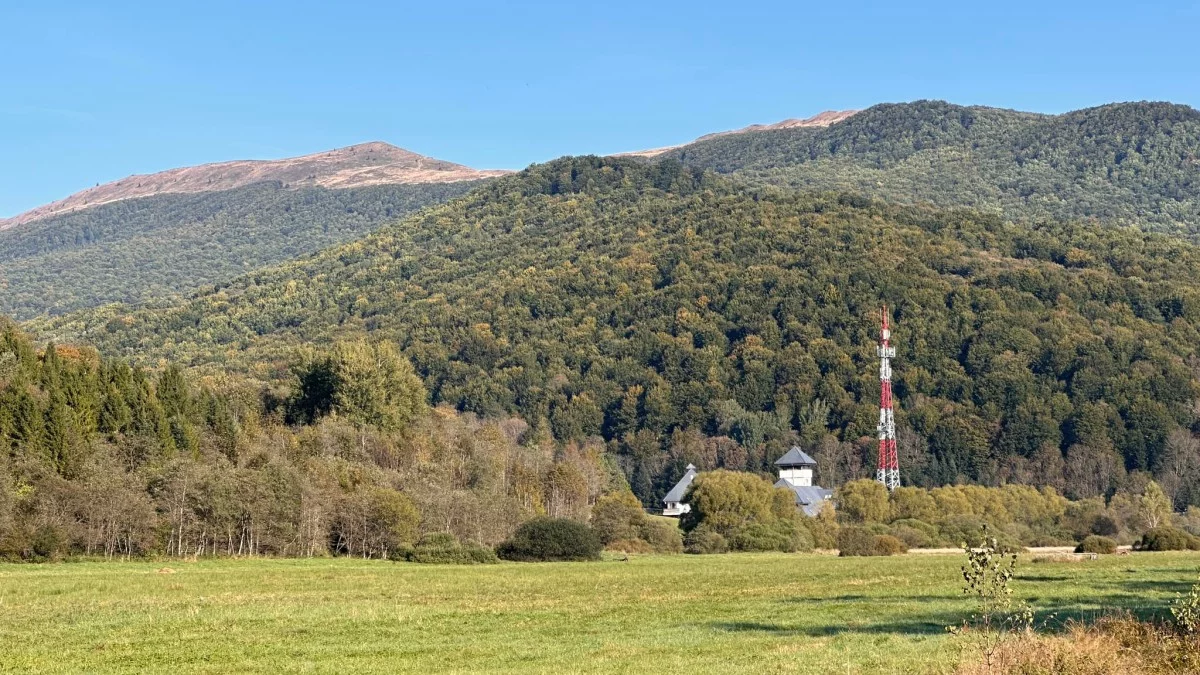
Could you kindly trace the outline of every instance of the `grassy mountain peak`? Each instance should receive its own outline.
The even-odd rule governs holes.
[[[262,182],[278,182],[290,187],[352,188],[389,184],[448,183],[477,180],[507,173],[503,171],[483,171],[428,157],[381,142],[370,142],[328,151],[281,160],[239,160],[172,169],[148,175],[136,175],[81,191],[58,201],[41,206],[8,219],[0,219],[0,231],[56,215],[72,213],[123,200],[166,194],[190,194],[231,190]]]

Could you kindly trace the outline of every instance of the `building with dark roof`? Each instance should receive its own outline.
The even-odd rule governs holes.
[[[820,511],[824,503],[832,498],[833,491],[813,484],[813,473],[816,466],[815,460],[805,453],[797,446],[793,446],[787,453],[774,462],[781,476],[774,486],[791,489],[795,495],[797,505],[807,516],[816,516]]]
[[[694,465],[688,464],[685,474],[680,480],[667,494],[663,499],[664,503],[663,515],[668,516],[679,516],[690,511],[690,505],[683,502],[684,496],[697,474],[697,470]]]
[[[813,476],[816,465],[816,461],[797,446],[793,446],[788,452],[774,462],[779,474],[779,479],[773,486],[788,488],[795,494],[796,505],[809,517],[818,515],[824,503],[832,499],[833,491],[813,484]],[[663,499],[664,506],[663,515],[670,516],[678,516],[690,512],[690,506],[683,501],[688,489],[698,473],[695,465],[689,464],[684,475]]]

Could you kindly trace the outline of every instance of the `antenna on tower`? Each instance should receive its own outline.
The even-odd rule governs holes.
[[[881,402],[878,428],[879,438],[879,455],[876,479],[890,491],[900,486],[891,381],[891,370],[890,359],[896,356],[895,347],[890,346],[890,333],[888,311],[886,305],[881,310],[881,327],[880,343],[876,350],[880,360]]]

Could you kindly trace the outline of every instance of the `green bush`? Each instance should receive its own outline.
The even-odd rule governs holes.
[[[1025,545],[1033,547],[1054,547],[1071,545],[1074,541],[1073,537],[1064,532],[1045,532],[1041,533],[1031,533],[1026,537],[1020,538]]]
[[[1008,531],[992,527],[988,527],[982,519],[969,515],[956,514],[945,518],[941,523],[941,537],[943,541],[950,542],[954,546],[978,547],[984,544],[985,539],[996,538],[998,550],[1004,553],[1018,552],[1024,549],[1018,540]]]
[[[785,532],[778,528],[760,523],[752,523],[736,530],[730,542],[730,547],[735,550],[742,551],[779,551],[790,552],[795,550],[794,540]]]
[[[605,550],[627,553],[646,554],[655,552],[653,546],[643,539],[638,538],[634,539],[622,539],[611,542],[605,546]]]
[[[681,553],[683,549],[683,542],[682,533],[677,525],[647,518],[639,528],[642,540],[656,553]]]
[[[684,552],[691,554],[712,554],[728,552],[729,546],[724,536],[702,524],[687,534],[684,541]]]
[[[1144,551],[1167,551],[1190,550],[1200,550],[1200,539],[1182,530],[1169,526],[1161,526],[1147,531],[1143,536],[1134,546],[1135,550]]]
[[[929,548],[933,546],[933,539],[923,531],[907,525],[893,525],[890,529],[890,535],[901,541],[909,548]]]
[[[36,562],[52,561],[60,559],[66,550],[66,538],[60,529],[51,525],[45,525],[38,529],[33,536],[31,544],[32,555],[29,559]]]
[[[415,546],[405,549],[397,558],[409,562],[431,564],[487,564],[499,562],[495,552],[487,548],[469,543],[460,543],[451,533],[431,533],[422,536]]]
[[[1095,517],[1092,522],[1090,527],[1092,534],[1101,536],[1110,537],[1117,535],[1120,529],[1118,524],[1111,516],[1104,514],[1100,514]]]
[[[641,504],[631,492],[616,492],[600,496],[591,510],[591,526],[603,544],[607,545],[616,541],[640,538],[640,529],[647,519]]]
[[[908,527],[920,531],[932,541],[936,542],[939,538],[940,533],[938,527],[925,521],[913,518],[905,518],[896,520],[891,523],[891,528],[902,527]]]
[[[839,555],[844,557],[855,556],[888,556],[906,553],[908,549],[904,542],[894,536],[886,534],[874,534],[869,528],[857,526],[842,527],[838,537]]]
[[[908,552],[908,547],[903,541],[891,535],[886,534],[882,535],[876,535],[873,540],[873,546],[875,550],[874,555],[890,556],[904,554]]]
[[[600,540],[590,528],[573,520],[541,517],[526,522],[519,526],[510,539],[500,544],[495,551],[501,559],[525,562],[554,561],[581,561],[598,559],[602,546]]]
[[[1076,547],[1075,552],[1080,553],[1113,554],[1117,549],[1117,543],[1110,538],[1097,535],[1091,535],[1087,537]]]

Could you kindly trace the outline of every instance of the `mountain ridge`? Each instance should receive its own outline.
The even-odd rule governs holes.
[[[155,173],[134,175],[77,192],[65,198],[39,206],[7,219],[0,218],[0,231],[28,223],[116,202],[165,194],[191,194],[229,190],[262,182],[279,181],[289,188],[304,187],[343,189],[393,184],[400,185],[465,182],[508,174],[508,170],[481,170],[415,153],[383,142],[373,141],[331,150],[278,160],[235,160],[175,168]]]
[[[834,110],[827,110],[807,118],[788,118],[775,123],[763,124],[751,124],[741,128],[705,134],[687,143],[661,147],[644,150],[619,153],[611,156],[624,157],[638,157],[651,158],[698,143],[720,137],[753,132],[800,128],[825,127],[838,123],[860,112],[860,110],[851,109],[838,111]]]
[[[1200,238],[1200,111],[1187,105],[1165,102],[1118,102],[1051,115],[984,106],[965,106],[933,100],[874,105],[836,124],[823,127],[792,128],[717,136],[692,143],[662,154],[693,167],[736,176],[745,185],[774,185],[791,189],[852,192],[899,203],[930,203],[943,207],[966,206],[1020,220],[1048,218],[1063,220],[1092,219],[1112,225],[1128,225]]]

